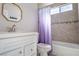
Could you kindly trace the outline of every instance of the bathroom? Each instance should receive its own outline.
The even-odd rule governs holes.
[[[78,27],[79,23],[79,4],[77,3],[0,3],[0,40],[1,38],[0,43],[0,56],[79,56],[79,25]]]

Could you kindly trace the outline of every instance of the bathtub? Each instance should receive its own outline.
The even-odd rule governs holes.
[[[77,44],[69,43],[57,41],[52,41],[52,54],[58,56],[79,56],[79,45]]]

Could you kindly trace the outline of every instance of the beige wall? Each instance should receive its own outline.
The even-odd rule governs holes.
[[[37,13],[38,9],[37,4],[31,3],[33,4],[29,3],[30,4],[27,3],[25,4],[18,4],[21,8],[23,13],[23,17],[21,21],[17,23],[14,24],[16,24],[16,32],[37,32],[38,28],[38,13],[37,15],[38,11]],[[4,32],[8,31],[8,27],[11,27],[14,23],[14,22],[5,21],[7,20],[2,16],[1,11],[2,13],[1,8],[2,10],[2,4],[0,4],[0,32]],[[12,11],[12,10],[11,9],[11,11]]]
[[[38,3],[38,7],[39,9],[50,5],[54,3]]]
[[[79,19],[79,2],[78,4],[78,21]]]
[[[78,22],[74,23],[69,23],[57,24],[53,24],[53,23],[60,22],[65,22],[66,20],[66,22],[78,20],[78,5],[77,4],[73,4],[73,11],[64,12],[59,14],[51,15],[52,23],[52,38],[54,40],[61,41],[74,43],[78,43],[79,45],[79,37],[78,39],[79,35],[78,36],[79,29],[79,23]]]

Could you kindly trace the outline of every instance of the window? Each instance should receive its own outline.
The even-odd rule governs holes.
[[[64,12],[69,11],[73,9],[72,4],[68,4],[54,8],[51,9],[51,15]]]
[[[69,4],[61,7],[61,12],[64,12],[72,10],[72,4]]]
[[[54,14],[59,13],[59,7],[55,8],[52,8],[51,10],[51,14]]]

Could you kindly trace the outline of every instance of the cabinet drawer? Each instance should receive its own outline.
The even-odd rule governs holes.
[[[30,56],[34,54],[32,53],[36,53],[37,55],[36,51],[37,53],[37,48],[36,43],[33,43],[27,46],[25,46],[25,56]]]
[[[3,56],[23,56],[23,48],[17,48],[19,49],[12,50],[5,53],[1,54]]]

